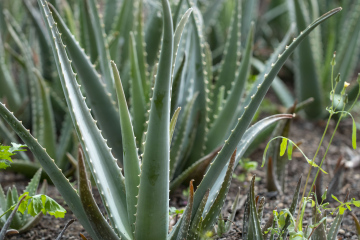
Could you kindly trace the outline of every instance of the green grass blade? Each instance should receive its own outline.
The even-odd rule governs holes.
[[[233,86],[230,93],[227,96],[226,100],[222,109],[219,113],[209,131],[207,136],[208,140],[206,144],[207,150],[212,150],[219,146],[218,145],[222,143],[225,138],[227,137],[229,126],[234,120],[237,116],[235,111],[237,107],[240,103],[246,83],[248,78],[252,53],[254,34],[254,26],[253,24],[248,35],[247,43],[244,55],[238,72]],[[226,91],[226,85],[225,88]]]
[[[123,154],[124,154],[123,158],[125,179],[126,195],[127,202],[128,218],[130,222],[133,232],[135,231],[136,211],[137,200],[136,196],[138,195],[138,187],[140,183],[140,172],[139,159],[136,146],[136,141],[131,121],[131,118],[127,106],[127,104],[120,77],[116,66],[114,62],[111,63],[115,78],[115,84],[116,88],[119,107],[120,117],[120,122],[122,131],[123,143]]]
[[[207,189],[212,189],[212,188],[217,180],[214,176],[218,176],[223,169],[231,155],[242,138],[248,125],[249,125],[261,102],[275,77],[287,59],[304,38],[318,25],[341,10],[340,7],[329,12],[314,22],[305,29],[301,35],[296,38],[292,42],[283,53],[279,55],[278,60],[274,63],[270,71],[266,74],[265,79],[261,85],[258,85],[257,91],[253,97],[251,102],[245,108],[245,110],[242,116],[238,121],[238,123],[232,132],[228,140],[226,140],[224,146],[211,166],[197,190],[194,197],[194,208],[197,209]]]
[[[122,163],[122,146],[121,129],[119,124],[120,120],[116,105],[116,104],[108,94],[106,89],[89,59],[69,31],[56,10],[50,5],[49,6],[53,14],[54,19],[57,23],[57,27],[62,34],[62,39],[66,45],[70,56],[84,87],[88,99],[99,125],[103,132],[106,139],[108,139],[110,147],[112,148],[116,158]]]
[[[169,130],[170,126],[170,99],[171,77],[173,50],[173,28],[171,12],[168,0],[162,0],[163,10],[164,28],[163,39],[158,70],[155,82],[154,92],[151,102],[151,108],[149,118],[149,122],[143,158],[138,199],[138,206],[136,218],[136,227],[135,238],[139,240],[145,239],[150,240],[166,239],[168,231],[169,220],[167,216],[169,209],[169,160],[170,156],[169,152],[170,148],[169,144],[170,142]]]
[[[127,213],[125,189],[124,178],[109,148],[106,144],[106,140],[102,137],[101,132],[97,127],[85,102],[74,74],[58,31],[47,4],[44,0],[38,0],[39,5],[49,33],[54,40],[51,44],[54,52],[56,63],[64,93],[75,128],[79,139],[85,152],[85,155],[93,175],[95,179],[98,179],[97,186],[105,203],[106,208],[109,214],[110,220],[118,233],[130,239],[131,233],[131,229],[127,217]],[[106,181],[110,175],[113,181]]]
[[[118,240],[120,239],[106,220],[99,209],[93,196],[91,190],[90,182],[87,175],[82,151],[83,150],[79,149],[78,160],[79,193],[82,204],[85,206],[85,211],[95,234],[97,239],[101,239]]]
[[[70,208],[90,235],[95,235],[91,227],[83,208],[79,197],[74,189],[58,167],[56,165],[43,148],[33,136],[29,132],[29,130],[25,129],[21,123],[14,116],[3,104],[0,104],[0,114],[3,118],[13,129],[20,137],[36,157],[42,166],[45,171],[50,177],[52,181],[56,186],[62,196]]]

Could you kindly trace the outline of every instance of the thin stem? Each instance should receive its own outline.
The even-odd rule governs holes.
[[[332,112],[329,116],[326,126],[326,127],[323,134],[317,149],[312,161],[312,163],[314,163],[321,146],[325,137],[331,119],[333,115]],[[306,189],[310,176],[311,171],[313,166],[311,164],[310,166],[306,180],[305,185],[302,196],[301,201],[299,205],[299,209],[298,212],[300,212],[303,204],[303,200],[305,195]],[[298,223],[300,216],[301,215],[298,215],[296,221]],[[321,167],[322,166],[319,166],[319,171]],[[297,224],[296,225],[295,225],[297,229]]]
[[[329,149],[336,132],[341,120],[344,115],[342,112],[341,115],[336,125],[333,133],[329,142],[326,150],[321,162],[319,166],[319,168],[317,172],[311,187],[310,189],[311,189],[312,189],[315,184],[315,182],[317,178],[321,167],[324,161]],[[310,190],[308,195],[308,198],[311,192],[311,190]],[[344,104],[343,111],[345,106]]]

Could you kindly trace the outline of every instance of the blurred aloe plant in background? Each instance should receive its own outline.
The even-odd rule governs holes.
[[[294,50],[316,26],[342,9],[334,9],[309,25],[289,46],[285,47],[289,39],[289,34],[272,56],[241,103],[249,71],[253,42],[254,26],[251,22],[251,17],[247,17],[246,43],[240,43],[241,1],[236,1],[221,63],[214,81],[213,76],[211,52],[205,37],[207,9],[214,15],[219,2],[209,1],[203,15],[195,3],[188,1],[171,2],[162,0],[160,10],[157,5],[144,11],[143,1],[124,1],[117,16],[120,20],[114,20],[116,32],[104,24],[111,22],[95,0],[89,0],[77,5],[81,17],[80,28],[88,31],[84,34],[76,33],[76,25],[72,20],[74,15],[66,11],[67,5],[51,4],[43,0],[38,0],[40,12],[46,28],[48,43],[52,50],[59,80],[55,85],[61,84],[68,111],[82,149],[79,154],[79,192],[75,190],[53,160],[53,156],[41,144],[4,105],[0,104],[0,114],[32,151],[82,225],[94,239],[200,239],[203,234],[212,229],[217,220],[228,190],[233,170],[252,141],[268,126],[280,119],[291,118],[289,114],[277,115],[266,118],[248,128],[259,106],[276,75]],[[190,182],[189,202],[181,218],[169,234],[169,191],[188,178],[201,165],[208,167],[202,181],[196,182],[198,189],[194,192],[193,182]],[[89,187],[85,164],[89,167],[104,204],[110,225],[96,205]],[[145,26],[143,12],[149,12],[151,26]],[[152,22],[161,21],[163,37],[159,38],[158,24]],[[63,11],[66,20],[62,19],[56,8]],[[78,34],[85,41],[79,44],[76,40]],[[111,5],[105,5],[104,10],[112,12]],[[131,28],[125,22],[135,24]],[[240,52],[244,52],[240,64]],[[82,49],[87,44],[92,47]]]
[[[298,0],[284,1],[275,1],[271,9],[277,21],[272,26],[276,27],[280,24],[284,25],[284,19],[287,19],[289,23],[296,22],[296,33],[299,34],[304,27],[324,13],[325,9],[333,7],[337,5],[342,6],[343,10],[339,15],[324,24],[313,32],[308,39],[303,42],[295,52],[294,61],[292,68],[295,75],[295,91],[298,102],[304,101],[310,97],[314,98],[314,102],[305,108],[306,116],[310,119],[316,119],[326,117],[325,107],[331,102],[329,93],[331,90],[330,82],[332,70],[331,64],[333,57],[335,51],[337,62],[334,72],[336,74],[341,73],[341,87],[345,80],[355,80],[359,64],[360,48],[360,27],[358,23],[360,20],[360,2],[343,0],[337,1],[322,1],[318,0],[310,1],[302,1]],[[355,84],[349,94],[349,102],[353,101],[356,97],[358,88]],[[335,90],[337,99],[342,89],[343,88],[339,87]],[[282,24],[278,19],[283,19]]]

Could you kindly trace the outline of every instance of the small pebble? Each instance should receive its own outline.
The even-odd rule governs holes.
[[[345,234],[345,231],[342,229],[340,229],[339,232],[341,234]]]

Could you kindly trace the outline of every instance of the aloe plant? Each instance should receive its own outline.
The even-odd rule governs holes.
[[[303,42],[295,52],[295,68],[296,94],[300,101],[305,100],[310,97],[314,97],[314,102],[305,109],[307,117],[311,119],[315,119],[324,116],[324,106],[328,105],[330,101],[328,93],[331,89],[329,84],[329,80],[331,76],[331,64],[334,51],[336,51],[337,59],[337,63],[335,67],[335,74],[341,73],[341,83],[334,91],[339,97],[345,80],[350,80],[354,77],[354,73],[359,59],[360,47],[360,28],[358,23],[360,19],[360,3],[357,1],[341,1],[340,5],[345,9],[342,14],[331,20],[320,28],[308,39]],[[303,1],[294,0],[290,2],[293,10],[290,10],[292,21],[296,21],[298,33],[311,21],[318,17],[325,4],[327,6],[334,4],[321,1],[309,1],[306,3]],[[349,95],[349,101],[354,101],[356,96],[358,87],[353,85],[353,90]]]
[[[47,152],[3,104],[0,105],[0,114],[3,118],[23,140],[35,155],[71,209],[88,232],[95,239],[169,239],[200,238],[202,234],[214,227],[227,193],[233,170],[251,142],[262,130],[279,119],[289,118],[293,115],[277,115],[264,119],[247,129],[258,107],[276,75],[286,60],[303,39],[322,22],[342,9],[335,9],[314,22],[281,53],[259,78],[258,83],[245,101],[246,107],[240,109],[228,119],[226,115],[239,101],[238,93],[241,89],[248,70],[253,34],[249,34],[243,62],[239,67],[233,66],[233,73],[239,68],[234,86],[227,84],[231,79],[219,78],[230,88],[223,109],[213,123],[216,127],[209,128],[211,122],[206,118],[208,109],[207,95],[213,91],[208,78],[209,74],[205,70],[209,68],[204,58],[208,54],[202,32],[202,17],[195,5],[190,4],[193,10],[190,16],[190,10],[186,12],[174,31],[170,6],[168,0],[162,0],[163,31],[160,56],[154,79],[154,89],[149,92],[151,99],[144,94],[146,82],[141,79],[142,64],[138,69],[132,64],[132,72],[131,92],[142,94],[146,103],[150,105],[145,133],[143,146],[138,147],[137,129],[142,127],[129,113],[142,110],[135,108],[128,109],[125,91],[115,62],[109,62],[108,49],[103,47],[104,42],[103,35],[102,19],[98,17],[95,0],[87,1],[97,40],[98,51],[105,51],[99,57],[99,66],[107,77],[106,82],[101,78],[75,40],[55,9],[43,0],[38,0],[41,14],[45,23],[68,108],[76,132],[83,151],[83,158],[79,158],[80,181],[79,195],[58,168]],[[176,90],[170,86],[176,82],[177,69],[173,70],[174,61],[177,57],[178,42],[185,25],[187,18],[191,18],[192,30],[187,33],[185,44],[195,51],[187,57],[186,69],[195,71],[185,77],[182,85],[190,90],[192,100],[187,105],[185,119],[186,136],[192,131],[190,127],[196,126],[198,130],[192,135],[194,143],[192,148],[197,150],[189,154],[180,149],[179,153],[196,162],[205,154],[222,145],[220,152],[213,160],[196,191],[190,191],[189,203],[182,216],[169,234],[169,193],[171,177],[169,171],[172,162],[171,155],[171,134],[176,121],[170,119],[171,105],[171,96]],[[122,146],[120,150],[123,161],[123,173],[120,168],[88,107],[72,67],[70,58],[78,72],[90,101],[101,101],[108,104],[97,105],[97,111],[113,111],[115,106],[111,100],[117,96],[119,114],[94,115],[103,119],[101,126],[111,130],[110,134],[121,138]],[[110,225],[99,210],[93,199],[88,184],[84,161],[88,165],[99,191],[109,218]],[[138,33],[129,38],[132,49],[129,56],[136,63],[137,48],[137,38],[142,36]],[[233,123],[234,129],[227,134],[220,120]],[[116,88],[116,96],[108,96],[108,89]],[[237,29],[233,29],[234,33],[229,41],[237,41]],[[109,116],[117,120],[113,125],[105,121]],[[239,19],[236,9],[233,20],[234,24]],[[191,124],[186,123],[190,115]],[[195,79],[194,83],[190,82],[190,77]],[[211,96],[223,102],[222,98]],[[192,139],[183,138],[188,142]]]

